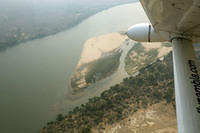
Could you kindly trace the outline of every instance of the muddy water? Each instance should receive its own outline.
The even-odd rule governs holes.
[[[5,133],[33,133],[38,132],[41,127],[43,127],[46,122],[55,119],[57,113],[66,112],[76,106],[87,101],[91,97],[99,94],[113,84],[120,81],[126,74],[122,76],[123,64],[120,64],[120,69],[112,76],[98,83],[93,85],[84,91],[76,95],[72,95],[69,85],[69,79],[74,71],[82,50],[82,46],[87,39],[95,36],[112,32],[124,31],[133,24],[148,21],[146,16],[140,4],[138,3],[134,3],[115,7],[101,12],[89,18],[75,27],[71,29],[54,35],[20,44],[18,46],[10,48],[4,52],[0,52],[0,128],[0,132]],[[121,57],[125,56],[125,54]]]

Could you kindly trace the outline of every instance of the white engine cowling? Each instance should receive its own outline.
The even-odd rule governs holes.
[[[133,26],[129,28],[127,33],[128,37],[132,39],[133,40],[140,42],[161,42],[166,41],[168,40],[164,39],[163,38],[160,34],[160,33],[155,31],[152,25],[148,23],[141,23],[139,24],[133,25]]]

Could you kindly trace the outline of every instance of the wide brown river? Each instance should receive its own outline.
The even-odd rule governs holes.
[[[123,77],[127,76],[125,72],[122,77],[123,70],[119,69],[115,74],[95,84],[78,94],[74,95],[71,94],[71,90],[69,86],[69,81],[71,76],[74,71],[82,50],[82,46],[87,39],[95,36],[112,32],[126,31],[128,27],[134,24],[148,21],[146,16],[140,4],[138,3],[133,3],[112,8],[103,11],[93,16],[92,16],[75,27],[60,33],[40,39],[38,39],[21,44],[15,47],[10,48],[4,52],[0,52],[0,133],[36,133],[44,126],[47,121],[54,120],[58,113],[65,113],[76,106],[86,102],[90,98],[94,96],[98,96],[102,91],[108,89],[108,87],[121,81]],[[125,52],[131,46],[127,46]],[[123,63],[119,65],[123,69]],[[123,59],[124,54],[121,58]]]

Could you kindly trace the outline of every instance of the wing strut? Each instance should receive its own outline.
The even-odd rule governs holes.
[[[192,41],[182,38],[175,38],[172,40],[173,50],[173,63],[174,71],[175,85],[176,105],[176,110],[178,125],[178,132],[181,133],[200,133],[200,77],[199,68],[196,56],[195,55],[192,44]]]

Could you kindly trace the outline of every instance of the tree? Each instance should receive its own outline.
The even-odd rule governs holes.
[[[89,124],[87,127],[83,127],[81,133],[91,133],[91,126]]]
[[[62,114],[58,114],[56,120],[58,121],[62,121],[64,118]]]

